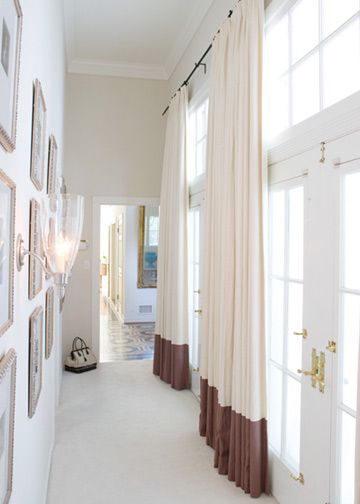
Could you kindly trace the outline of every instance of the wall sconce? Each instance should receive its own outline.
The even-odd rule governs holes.
[[[44,271],[47,278],[53,277],[55,285],[58,287],[58,294],[61,300],[64,298],[67,283],[78,252],[83,224],[84,204],[84,196],[65,194],[54,194],[50,195],[48,201],[42,203],[41,212],[41,234],[43,249],[45,255],[46,261],[40,256],[25,248],[23,237],[19,234],[17,238],[16,250],[17,266],[18,272],[22,269],[26,255],[30,255],[39,261]]]

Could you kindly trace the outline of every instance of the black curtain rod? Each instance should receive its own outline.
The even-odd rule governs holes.
[[[196,63],[194,68],[178,89],[177,92],[184,86],[187,86],[190,80],[197,70],[203,63],[202,64],[203,61],[211,50],[212,48],[212,44],[209,45],[211,46],[209,46],[201,57],[199,61]],[[166,114],[169,109],[169,104],[163,112],[162,115],[163,116]],[[232,18],[231,17],[233,13],[233,10],[229,10],[228,18]],[[176,92],[171,98],[172,99],[176,96]],[[219,29],[217,33],[221,32],[220,31]]]

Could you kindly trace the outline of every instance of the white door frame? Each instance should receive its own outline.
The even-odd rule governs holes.
[[[98,259],[100,256],[100,211],[102,205],[135,206],[147,205],[154,206],[160,204],[160,198],[142,197],[127,197],[105,196],[94,196],[92,199],[92,254],[92,348],[99,361],[100,353],[100,315],[99,292],[99,268]]]

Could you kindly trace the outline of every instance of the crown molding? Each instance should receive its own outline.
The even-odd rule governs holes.
[[[68,72],[70,73],[92,75],[111,76],[127,78],[152,79],[155,80],[168,80],[169,77],[164,67],[160,66],[122,62],[116,62],[97,60],[88,60],[74,59],[69,61],[68,66]]]
[[[188,22],[178,36],[170,53],[165,62],[165,68],[166,72],[170,78],[184,53],[207,13],[214,2],[214,0],[209,0],[202,6],[198,3],[195,4]]]

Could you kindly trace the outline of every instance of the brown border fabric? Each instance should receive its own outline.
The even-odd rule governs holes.
[[[201,406],[199,430],[201,436],[206,437],[206,443],[215,450],[214,465],[218,470],[219,474],[228,475],[228,479],[234,482],[252,497],[259,497],[263,492],[268,493],[268,465],[267,422],[265,418],[255,422],[232,410],[230,406],[222,407],[218,401],[218,392],[216,388],[208,385],[208,380],[201,378]]]
[[[163,338],[159,335],[155,335],[155,343],[154,356],[153,373],[158,376],[165,382],[171,385],[174,389],[179,390],[187,389],[190,387],[189,370],[189,349],[188,344],[176,345],[169,341]]]

